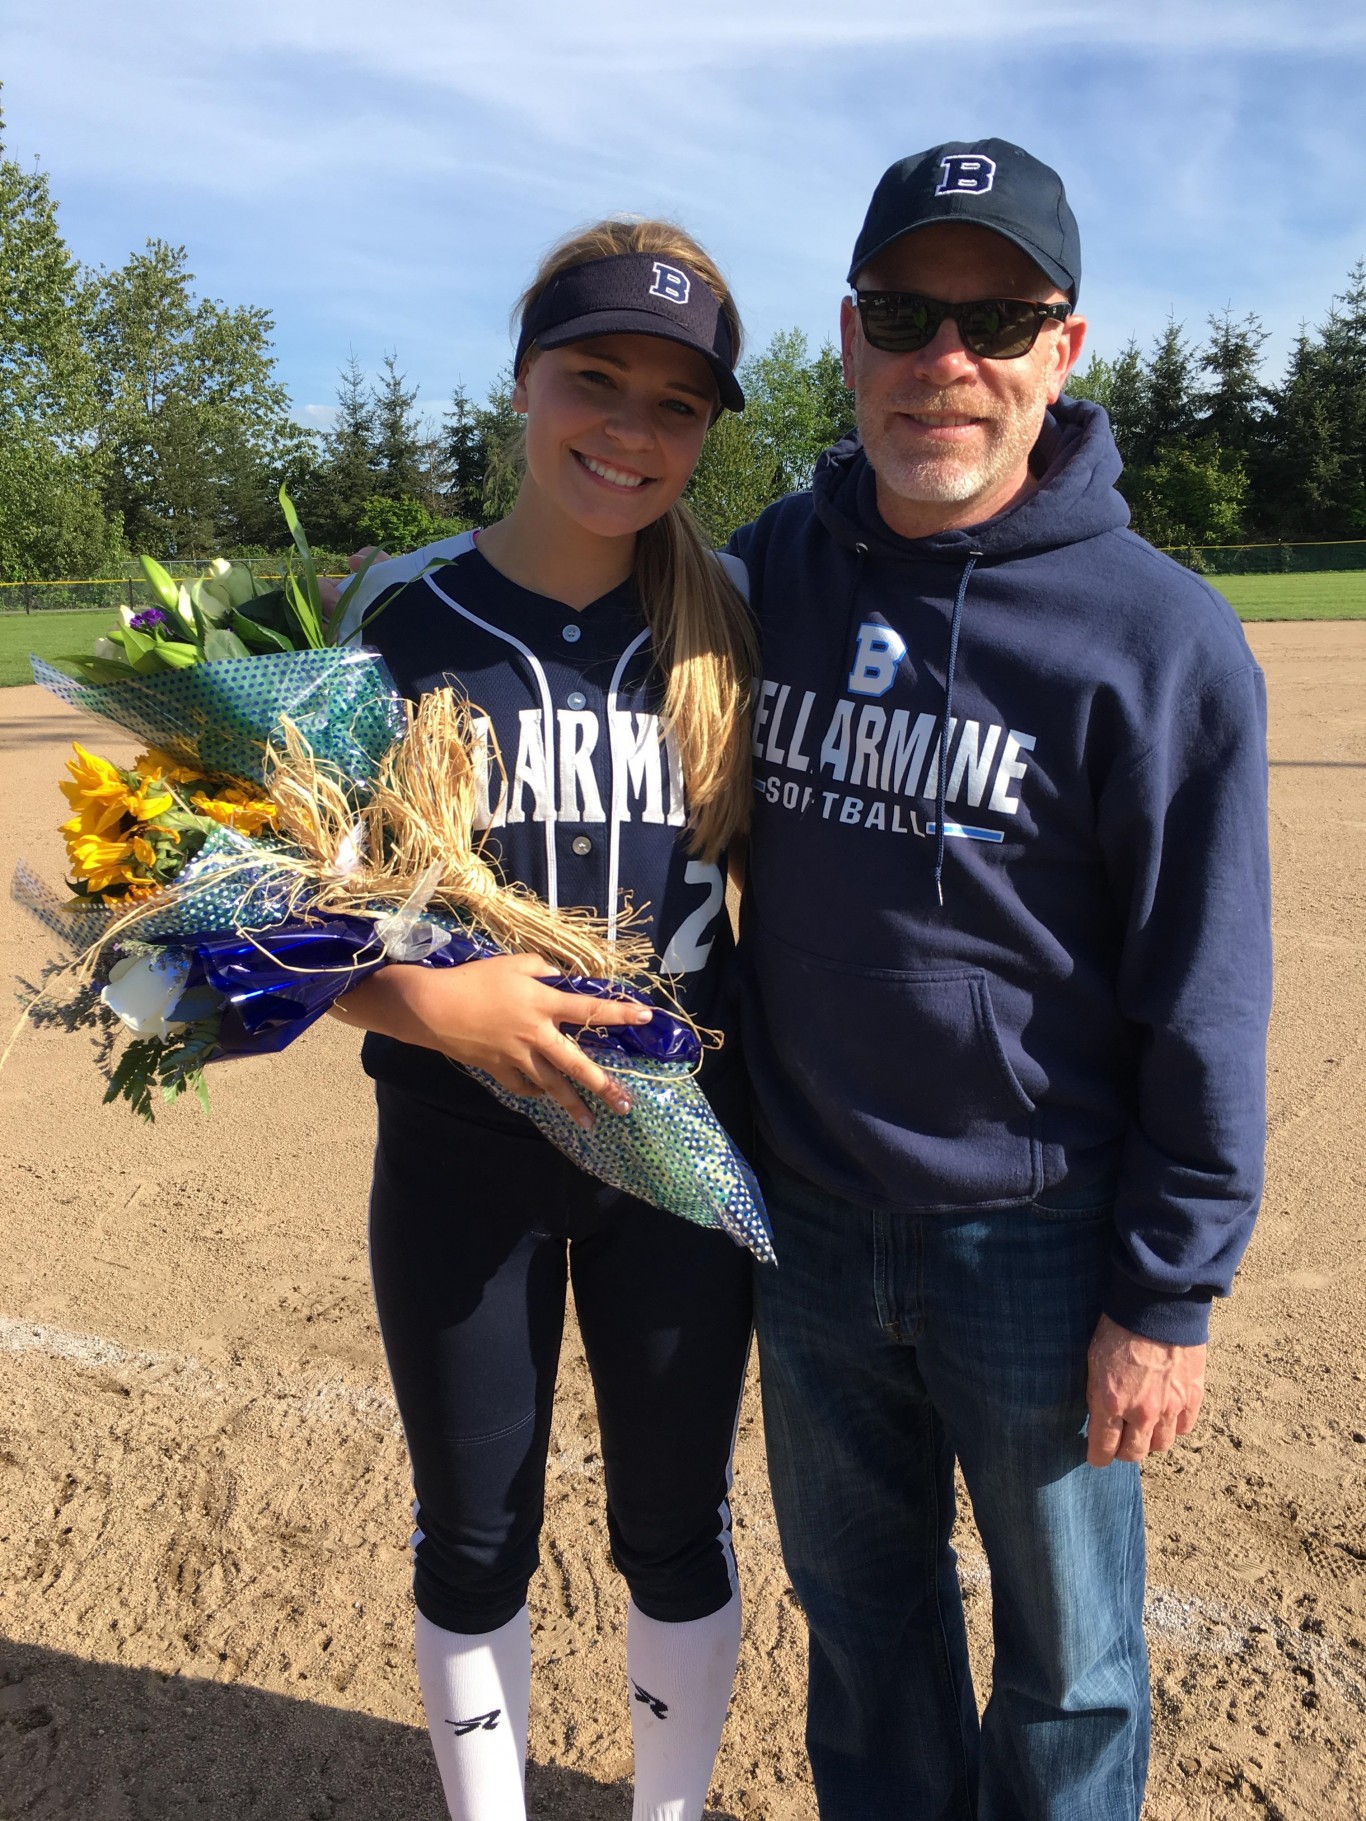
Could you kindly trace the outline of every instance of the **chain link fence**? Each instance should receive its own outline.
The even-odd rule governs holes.
[[[0,582],[0,614],[82,610],[116,611],[125,606],[134,612],[158,603],[139,566],[129,564],[120,575],[103,577]],[[250,569],[260,583],[271,587],[283,579],[284,569],[279,555],[256,558],[234,558],[235,562]],[[339,578],[348,574],[346,556],[329,552],[314,553],[321,574]],[[204,563],[163,564],[174,579],[189,581],[205,574]]]
[[[1274,543],[1167,547],[1167,554],[1199,573],[1210,576],[1237,576],[1309,574],[1366,570],[1366,540],[1343,540],[1305,543]]]
[[[1168,547],[1167,553],[1196,572],[1214,577],[1366,571],[1366,540],[1341,540],[1306,543],[1277,543]],[[129,564],[122,575],[100,578],[0,582],[0,614],[89,609],[115,611],[125,606],[134,611],[157,603],[139,567]],[[271,586],[283,578],[280,556],[233,559],[250,567],[259,581]],[[333,552],[314,553],[321,573],[340,579],[348,573],[346,555]],[[190,580],[205,573],[203,563],[164,565],[176,579]]]

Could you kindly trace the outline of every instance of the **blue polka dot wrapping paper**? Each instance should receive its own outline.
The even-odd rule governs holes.
[[[77,681],[35,658],[35,680],[73,706],[120,726],[190,766],[263,784],[266,746],[287,714],[319,759],[334,767],[363,796],[384,754],[407,728],[402,704],[382,658],[357,648],[328,648],[198,664],[185,670],[98,684]],[[588,1097],[597,1118],[586,1132],[550,1099],[512,1095],[479,1071],[470,1071],[503,1104],[527,1117],[571,1161],[611,1186],[701,1226],[719,1229],[767,1264],[776,1258],[758,1183],[696,1082],[693,1062],[634,1050],[613,1053],[605,1031],[594,1032],[593,1057],[622,1076],[632,1097],[632,1112],[619,1116]],[[309,920],[296,878],[273,861],[270,842],[223,830],[212,834],[152,914],[137,926],[134,939],[187,953],[216,938],[247,934],[268,975],[273,932],[286,939]],[[101,935],[110,913],[61,902],[23,867],[14,894],[78,952]],[[498,951],[447,913],[432,916],[458,938],[440,966]],[[281,1000],[299,981],[298,965],[279,964]],[[261,1050],[284,1048],[296,1033],[278,1026]],[[594,990],[594,982],[556,982],[576,990]]]
[[[362,649],[330,647],[195,664],[185,669],[97,684],[72,678],[38,658],[31,659],[34,680],[72,706],[122,727],[186,764],[258,784],[264,782],[266,748],[284,715],[290,717],[319,760],[333,767],[361,790],[373,781],[379,761],[407,725],[396,686],[379,655]]]
[[[632,1098],[631,1112],[618,1116],[592,1095],[584,1095],[596,1116],[591,1130],[583,1130],[554,1100],[513,1095],[479,1070],[469,1070],[504,1106],[526,1115],[553,1144],[579,1166],[611,1186],[701,1226],[721,1229],[765,1264],[777,1262],[762,1195],[751,1170],[719,1122],[688,1064],[638,1056],[610,1066],[602,1045],[594,1045],[594,1059],[613,1070]]]

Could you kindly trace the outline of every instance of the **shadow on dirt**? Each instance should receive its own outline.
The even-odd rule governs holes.
[[[209,1821],[444,1821],[445,1811],[424,1730],[359,1713],[228,1684],[89,1662],[76,1656],[0,1640],[0,1817],[10,1821]],[[578,1771],[534,1765],[528,1769],[528,1815],[555,1821],[626,1821],[632,1807],[627,1784],[604,1785]],[[709,1810],[709,1821],[735,1821],[733,1817]]]

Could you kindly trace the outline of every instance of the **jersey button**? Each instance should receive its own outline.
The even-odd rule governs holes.
[[[575,643],[581,638],[581,628],[575,624],[567,624],[562,629],[562,639],[568,643]]]
[[[567,698],[567,705],[572,710],[582,710],[586,705],[586,695],[580,691],[572,691]]]
[[[582,857],[589,855],[592,851],[593,843],[588,836],[581,834],[573,838],[571,845],[572,850],[575,855]]]

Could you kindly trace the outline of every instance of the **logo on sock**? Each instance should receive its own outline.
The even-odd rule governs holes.
[[[496,1729],[501,1712],[498,1708],[486,1713],[478,1715],[466,1720],[447,1720],[446,1723],[452,1727],[455,1736],[462,1737],[478,1729],[492,1731]]]
[[[633,1681],[633,1687],[636,1701],[648,1706],[657,1719],[663,1720],[667,1718],[668,1708],[665,1703],[647,1692],[639,1683]]]

